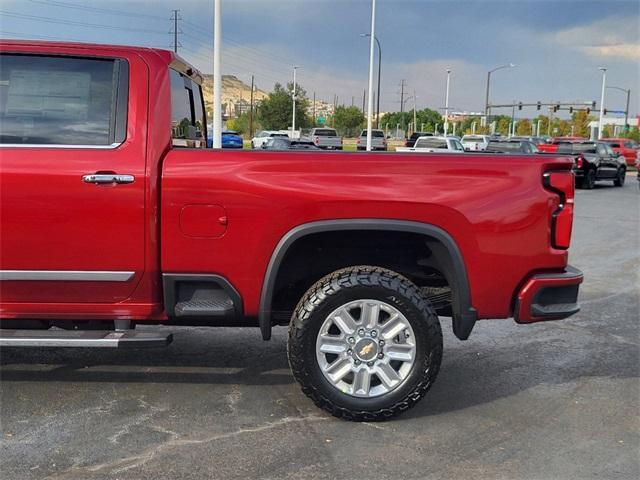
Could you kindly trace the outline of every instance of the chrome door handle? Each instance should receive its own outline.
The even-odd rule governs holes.
[[[135,178],[133,175],[123,174],[124,175],[116,174],[88,174],[81,177],[85,183],[100,184],[129,184],[134,182]]]

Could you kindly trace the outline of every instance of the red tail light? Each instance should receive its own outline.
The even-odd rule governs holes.
[[[318,136],[314,136],[313,139],[314,144],[317,144],[315,145],[319,144],[319,138]]]
[[[551,216],[551,243],[552,247],[560,249],[565,249],[569,248],[571,238],[573,217],[574,201],[574,174],[570,171],[553,171],[544,173],[543,178],[543,183],[546,189],[551,191],[559,195],[559,204]]]
[[[582,156],[578,156],[575,161],[575,165],[578,169],[582,169],[583,165],[584,158]]]

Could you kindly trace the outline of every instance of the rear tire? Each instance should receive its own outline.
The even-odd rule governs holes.
[[[584,179],[583,178],[582,188],[587,189],[593,189],[595,186],[596,175],[595,174],[595,170],[591,169],[589,170],[588,170],[586,175]]]
[[[616,177],[614,180],[614,186],[619,187],[623,187],[625,182],[626,177],[626,173],[625,169],[620,168],[618,171]]]
[[[436,379],[442,358],[442,334],[439,321],[429,301],[422,296],[418,287],[400,274],[383,268],[370,266],[354,266],[331,273],[312,286],[297,305],[289,329],[288,356],[293,375],[300,384],[304,393],[319,407],[340,418],[355,421],[379,421],[395,416],[414,406],[427,392]]]

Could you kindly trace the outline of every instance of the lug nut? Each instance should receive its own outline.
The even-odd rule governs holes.
[[[363,329],[359,329],[358,333],[360,336],[364,336],[365,334],[365,330]]]
[[[350,344],[354,344],[355,342],[355,338],[351,337],[349,337],[348,341]]]
[[[370,368],[371,367],[373,366],[373,362],[369,361],[371,362],[367,362],[367,364]]]
[[[385,343],[384,340],[380,340],[379,342],[379,346],[382,347],[386,344]]]
[[[355,359],[355,365],[360,365],[361,363],[361,361],[357,359]]]
[[[382,359],[384,357],[383,353],[379,353],[378,355],[378,359]]]
[[[377,332],[378,331],[374,330],[370,332],[372,333],[370,334],[372,338],[376,338],[377,336]]]
[[[353,353],[351,349],[348,349],[346,353],[348,354],[346,355],[352,355],[352,353]]]
[[[405,337],[408,338],[410,337],[410,334],[408,330],[405,330],[404,333]]]

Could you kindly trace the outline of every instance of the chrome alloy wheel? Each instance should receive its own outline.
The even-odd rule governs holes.
[[[415,335],[407,318],[396,308],[386,303],[376,300],[364,299],[347,303],[334,310],[324,321],[319,331],[316,343],[316,358],[324,376],[335,388],[344,393],[355,397],[370,398],[386,394],[398,388],[407,378],[412,369],[416,356]]]

